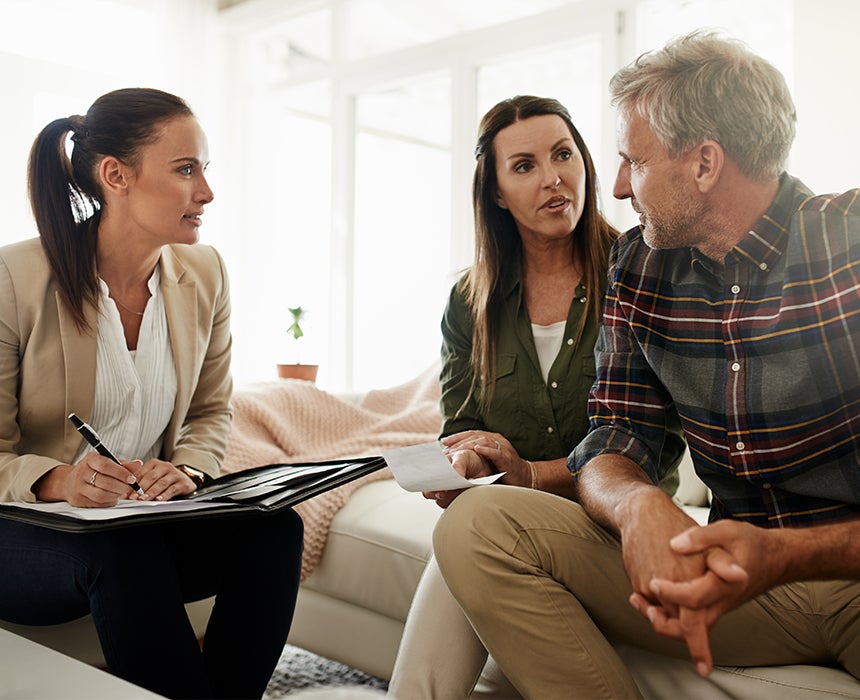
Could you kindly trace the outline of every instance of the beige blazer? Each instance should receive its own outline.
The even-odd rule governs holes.
[[[73,411],[87,421],[93,406],[97,341],[97,310],[89,306],[85,312],[93,331],[79,332],[67,310],[37,238],[0,248],[0,501],[36,500],[30,486],[55,465],[71,463],[82,439],[66,417]],[[162,458],[177,464],[189,464],[216,477],[224,454],[232,416],[230,402],[232,383],[230,372],[231,350],[229,284],[223,261],[214,249],[205,245],[163,247],[161,257],[161,285],[177,376],[178,388],[173,416],[165,432]]]

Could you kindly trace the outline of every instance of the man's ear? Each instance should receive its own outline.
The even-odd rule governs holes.
[[[98,172],[99,178],[103,189],[107,192],[109,191],[120,196],[124,196],[130,183],[131,169],[114,156],[108,156],[103,158],[99,165]]]
[[[722,147],[717,141],[707,140],[700,144],[693,150],[691,164],[693,177],[700,192],[704,194],[711,191],[718,182],[725,163],[725,154]]]

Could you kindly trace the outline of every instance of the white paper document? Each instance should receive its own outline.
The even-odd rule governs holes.
[[[382,455],[399,485],[405,490],[413,492],[428,491],[441,491],[461,489],[494,482],[503,476],[504,472],[468,480],[458,473],[443,452],[443,448],[440,442],[430,442],[411,446],[381,451]]]
[[[72,517],[80,520],[97,521],[111,520],[156,512],[179,512],[214,508],[224,504],[183,500],[170,501],[153,501],[121,500],[113,507],[92,508],[76,507],[66,502],[14,502],[0,505],[6,505],[65,516]]]

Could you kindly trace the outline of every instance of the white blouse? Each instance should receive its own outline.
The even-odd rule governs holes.
[[[160,269],[157,265],[147,284],[151,294],[143,313],[137,351],[128,350],[118,309],[104,280],[99,279],[101,296],[99,320],[94,403],[89,423],[97,431],[105,445],[121,460],[139,459],[144,461],[158,456],[161,450],[164,432],[172,415],[177,391],[177,379],[160,281]],[[74,463],[93,449],[83,439]]]

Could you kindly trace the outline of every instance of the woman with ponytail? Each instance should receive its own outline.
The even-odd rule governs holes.
[[[64,501],[78,507],[105,508],[125,499],[160,501],[185,496],[219,472],[231,423],[231,353],[229,285],[224,263],[214,248],[197,244],[204,209],[214,197],[204,173],[210,159],[205,134],[185,101],[151,88],[117,90],[98,98],[85,115],[53,120],[37,137],[30,153],[28,185],[39,237],[0,248],[0,501]],[[223,521],[209,519],[78,534],[62,532],[0,518],[0,620],[29,625],[56,624],[91,614],[111,673],[167,697],[261,697],[282,651],[290,627],[300,573],[303,528],[299,516],[289,510],[272,517]],[[216,601],[201,648],[185,612],[184,603],[215,595]],[[72,411],[94,427],[122,464],[117,464],[93,451],[66,418]]]

